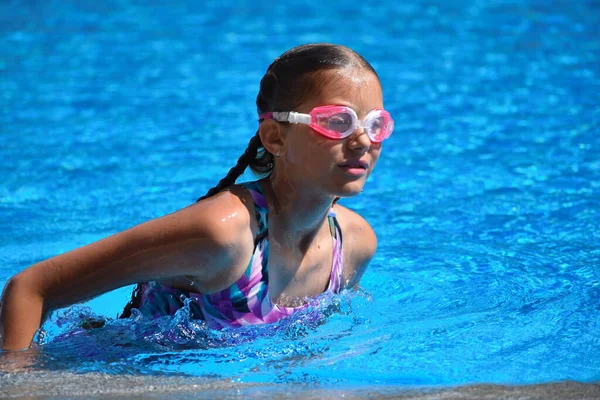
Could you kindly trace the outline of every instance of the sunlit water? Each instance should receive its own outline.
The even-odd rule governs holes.
[[[248,382],[305,382],[351,386],[370,385],[425,386],[484,382],[505,383],[539,383],[569,379],[587,382],[600,380],[600,55],[600,4],[591,0],[559,3],[542,1],[387,2],[378,6],[298,1],[279,5],[253,2],[175,2],[114,0],[93,5],[82,1],[19,1],[0,3],[0,285],[28,265],[188,205],[220,179],[241,153],[257,127],[254,102],[260,78],[271,60],[288,48],[311,40],[348,44],[372,62],[383,81],[386,107],[396,119],[396,133],[385,145],[379,164],[361,196],[341,202],[365,216],[378,233],[379,249],[362,281],[362,292],[322,298],[322,305],[274,325],[216,332],[189,318],[184,308],[174,318],[116,320],[132,288],[106,294],[90,303],[54,313],[25,369],[120,374],[188,375]]]

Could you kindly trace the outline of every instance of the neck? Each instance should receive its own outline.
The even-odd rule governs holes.
[[[327,216],[331,208],[333,200],[332,196],[314,192],[309,189],[290,184],[288,181],[275,175],[264,181],[264,186],[269,194],[267,197],[269,205],[269,227],[270,233],[277,243],[288,248],[298,249],[305,252],[326,222]]]

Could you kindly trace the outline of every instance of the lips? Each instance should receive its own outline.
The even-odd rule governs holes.
[[[359,169],[365,169],[365,171],[368,167],[368,163],[364,161],[360,160],[349,160],[345,162],[338,165],[341,166],[339,167],[350,169],[358,168]]]

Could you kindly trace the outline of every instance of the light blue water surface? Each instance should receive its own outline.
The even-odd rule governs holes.
[[[322,300],[339,310],[315,325],[300,314],[275,326],[216,332],[181,314],[155,322],[113,319],[128,299],[131,287],[108,293],[84,305],[55,314],[30,369],[144,374],[187,374],[249,382],[311,382],[327,385],[449,385],[480,382],[537,383],[569,379],[587,382],[600,380],[600,4],[592,0],[568,2],[482,0],[382,2],[377,5],[343,2],[291,1],[281,5],[252,1],[179,2],[115,0],[96,3],[70,0],[14,1],[0,3],[0,286],[28,265],[186,206],[216,183],[232,166],[257,128],[254,102],[260,78],[272,60],[288,48],[305,42],[326,41],[350,46],[371,61],[382,77],[386,107],[394,116],[397,127],[362,195],[341,202],[363,214],[378,233],[379,249],[362,281],[363,291]],[[74,326],[92,317],[109,320],[105,328],[82,331]]]

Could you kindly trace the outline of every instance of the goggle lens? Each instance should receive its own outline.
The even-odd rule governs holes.
[[[346,112],[340,112],[331,115],[328,113],[314,115],[313,123],[315,123],[323,130],[327,131],[329,136],[331,136],[336,139],[343,138],[345,133],[353,129],[354,121],[352,115]]]
[[[336,106],[316,107],[311,113],[311,126],[320,133],[332,139],[342,139],[351,135],[354,130],[359,126],[363,127],[372,141],[376,142],[380,142],[390,136],[393,130],[393,121],[389,113],[383,110],[374,110],[369,113],[363,122],[359,121],[357,115],[353,110],[346,107]]]

